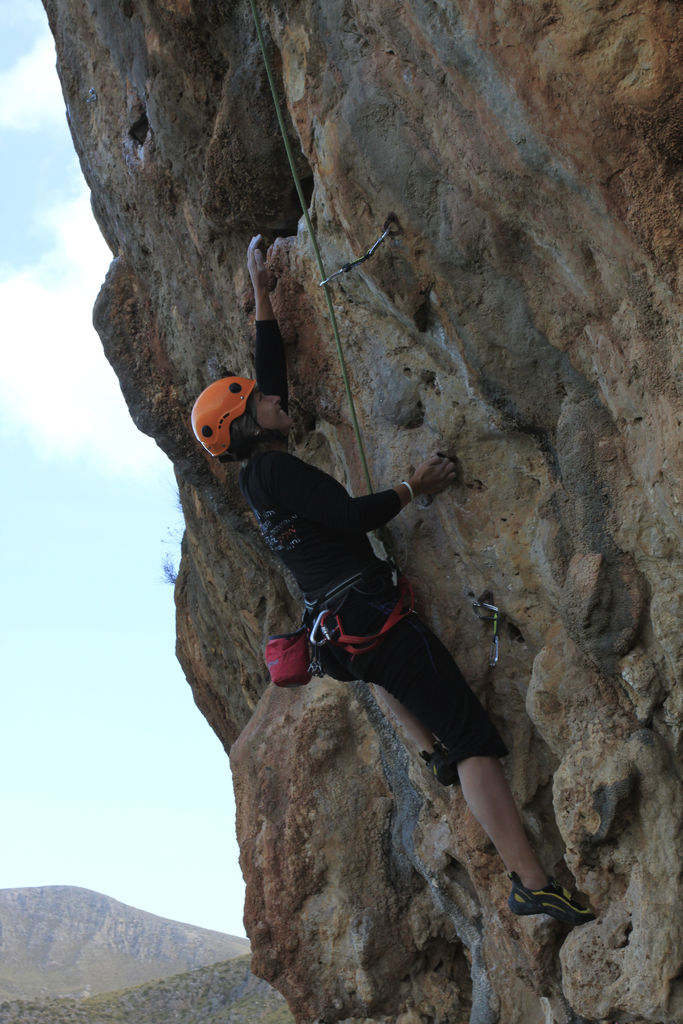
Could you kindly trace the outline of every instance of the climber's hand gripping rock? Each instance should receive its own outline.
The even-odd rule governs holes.
[[[441,492],[456,480],[456,465],[450,458],[434,455],[419,466],[410,478],[409,482],[415,495],[424,494],[436,494]]]

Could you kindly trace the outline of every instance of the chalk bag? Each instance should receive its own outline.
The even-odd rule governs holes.
[[[265,647],[265,658],[272,682],[276,685],[282,687],[298,686],[308,684],[312,677],[308,642],[309,636],[309,630],[307,626],[303,626],[293,633],[270,636]]]

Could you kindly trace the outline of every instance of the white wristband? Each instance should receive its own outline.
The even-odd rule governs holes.
[[[411,502],[414,498],[414,493],[412,487],[408,481],[402,481],[402,485],[408,488]]]

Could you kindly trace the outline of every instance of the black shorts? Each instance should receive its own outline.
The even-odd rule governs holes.
[[[471,690],[450,653],[415,613],[411,613],[390,630],[380,645],[368,654],[355,656],[329,643],[322,648],[322,667],[328,675],[341,680],[359,679],[382,686],[423,723],[446,748],[449,763],[455,764],[471,756],[504,757],[509,751],[479,701]],[[399,597],[398,590],[376,573],[358,583],[347,595],[338,611],[346,634],[371,636],[380,630]]]

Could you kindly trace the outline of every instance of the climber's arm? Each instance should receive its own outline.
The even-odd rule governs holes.
[[[280,395],[282,410],[288,412],[288,394],[286,361],[283,342],[271,303],[269,289],[269,278],[262,251],[259,247],[262,239],[261,234],[253,237],[248,248],[247,263],[254,291],[256,318],[255,370],[258,388],[264,395]]]
[[[259,246],[262,240],[262,235],[257,235],[252,238],[248,248],[247,263],[254,291],[255,305],[255,321],[273,320],[275,319],[270,298],[268,270],[265,265],[263,254]]]

